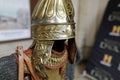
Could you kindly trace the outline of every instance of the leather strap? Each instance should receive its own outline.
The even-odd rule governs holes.
[[[35,73],[33,67],[31,63],[31,60],[28,58],[29,57],[24,54],[24,59],[29,69],[30,73],[31,73],[34,80],[41,80],[39,78]]]
[[[19,58],[18,62],[19,61],[18,65],[19,67],[19,72],[18,76],[19,76],[18,80],[23,80],[24,78],[24,66],[23,53],[23,47],[22,46],[18,46],[17,49]]]
[[[32,76],[32,80],[43,80],[39,78],[34,71],[31,61],[27,55],[26,57],[26,55],[23,51],[23,47],[22,46],[18,46],[17,48],[19,60],[19,64],[18,62],[19,66],[19,79],[17,80],[24,80],[24,59],[30,72]]]

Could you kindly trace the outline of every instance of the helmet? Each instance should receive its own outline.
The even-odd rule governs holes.
[[[35,42],[35,46],[33,55],[32,56],[32,60],[34,68],[40,71],[38,68],[39,65],[43,65],[47,63],[47,62],[50,58],[52,53],[51,52],[53,48],[55,43],[57,42],[64,41],[68,41],[68,52],[71,52],[68,55],[71,62],[73,63],[75,54],[75,41],[74,39],[75,35],[75,31],[74,14],[74,9],[71,0],[39,0],[37,4],[34,9],[32,16],[32,22],[33,22],[32,26],[34,30],[33,33],[33,38]],[[39,75],[43,75],[45,76],[47,75],[41,74]],[[58,46],[61,44],[57,45]]]
[[[74,16],[74,10],[72,5],[71,0],[39,0],[38,3],[35,8],[32,15],[32,19],[34,24],[35,31],[34,34],[34,38],[35,38],[39,40],[56,40],[67,39],[74,38],[75,34],[74,35],[75,27],[73,18]]]

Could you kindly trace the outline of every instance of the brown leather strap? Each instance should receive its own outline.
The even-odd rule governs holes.
[[[23,53],[23,47],[22,46],[18,46],[17,48],[19,59],[19,63],[18,64],[19,68],[19,72],[18,76],[19,76],[18,80],[23,80],[24,78],[24,66]]]
[[[36,75],[32,66],[31,61],[28,57],[28,55],[27,57],[24,53],[24,58],[27,65],[29,69],[30,73],[31,73],[34,80],[40,80],[38,76]]]
[[[22,46],[18,46],[17,48],[19,60],[19,80],[24,80],[24,59],[26,63],[30,72],[32,76],[32,80],[43,80],[39,78],[34,71],[34,70],[32,66],[31,60],[29,58],[23,51],[23,47]]]

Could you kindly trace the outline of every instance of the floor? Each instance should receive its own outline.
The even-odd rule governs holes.
[[[85,69],[86,65],[85,63],[80,63],[80,64],[76,66],[75,71],[75,76],[74,74],[75,78],[74,80],[91,80],[88,78],[83,76],[82,74]]]

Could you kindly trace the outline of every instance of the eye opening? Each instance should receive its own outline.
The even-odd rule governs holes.
[[[52,48],[52,49],[56,51],[61,52],[64,50],[65,44],[65,40],[57,40],[53,42],[55,43],[54,44]]]

